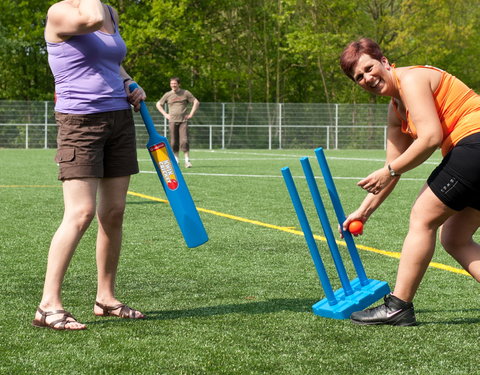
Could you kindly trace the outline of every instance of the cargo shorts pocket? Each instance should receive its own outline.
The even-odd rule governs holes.
[[[73,148],[61,148],[63,149],[58,149],[55,158],[55,162],[58,163],[72,162],[75,158],[75,149]]]

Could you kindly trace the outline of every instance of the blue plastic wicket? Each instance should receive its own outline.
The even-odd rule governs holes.
[[[300,160],[314,204],[322,226],[342,287],[336,291],[332,291],[332,286],[321,257],[297,190],[290,171],[288,167],[282,168],[282,173],[303,232],[319,278],[326,297],[316,303],[312,307],[314,314],[324,317],[338,319],[348,319],[352,313],[366,308],[390,292],[387,282],[369,279],[367,277],[352,236],[349,232],[343,232],[351,259],[358,276],[355,280],[350,280],[344,266],[319,190],[307,157]],[[322,148],[315,150],[330,197],[331,201],[340,224],[344,222],[345,216]]]
[[[327,299],[330,305],[334,305],[338,303],[335,297],[325,268],[319,252],[310,226],[293,179],[289,168],[286,167],[281,170],[289,192],[303,232],[313,260],[316,269]]]
[[[344,211],[329,168],[324,152],[322,148],[318,148],[314,151],[321,169],[330,198],[339,224],[346,243],[355,269],[362,286],[366,286],[369,282],[352,236],[349,231],[343,231],[342,225],[346,219]]]
[[[336,267],[339,278],[346,295],[352,295],[353,291],[350,284],[345,267],[340,254],[338,248],[324,205],[309,162],[308,158],[306,157],[300,159],[301,164],[308,184],[311,195],[313,199],[317,214],[319,217],[333,260]]]

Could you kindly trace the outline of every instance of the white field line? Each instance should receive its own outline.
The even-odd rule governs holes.
[[[279,157],[277,156],[285,157],[289,159],[295,159],[303,157],[315,157],[313,150],[311,155],[299,155],[287,154],[267,153],[245,152],[222,150],[220,151],[208,151],[208,153],[217,153],[228,154],[245,155],[266,156],[270,156]],[[385,162],[385,159],[373,158],[344,157],[340,157],[328,156],[328,160],[337,160],[366,161]],[[439,160],[430,160],[423,163],[424,164],[430,164],[435,165],[441,162]],[[263,160],[261,158],[255,160]]]
[[[241,151],[227,151],[229,150],[214,151],[196,150],[195,154],[206,154],[210,155],[214,154],[231,155],[254,156],[254,158],[240,157],[218,157],[196,158],[191,158],[191,162],[200,161],[220,161],[224,162],[229,161],[273,161],[296,160],[307,155],[282,154],[272,153],[245,152]],[[219,177],[259,178],[283,178],[280,173],[277,175],[261,175],[239,174],[217,173],[207,173],[183,172],[184,175]],[[329,161],[330,160],[360,161],[385,163],[385,159],[371,158],[345,157],[336,157],[328,156]],[[352,176],[346,177],[334,177],[335,180],[354,180],[358,181],[364,178],[365,176],[358,177]],[[425,181],[425,178],[413,178],[403,177],[401,181]],[[439,160],[425,161],[423,164],[434,165],[439,164]],[[145,171],[141,170],[140,173],[156,173],[156,171]],[[138,159],[138,161],[145,162],[150,162],[150,159]],[[302,175],[292,177],[296,178],[306,178]],[[306,157],[315,159],[315,155],[310,155]],[[317,179],[323,179],[323,177],[314,177]]]
[[[203,176],[216,177],[229,177],[252,178],[284,178],[280,175],[260,175],[238,174],[234,174],[212,173],[202,173],[186,172],[182,172],[183,175]],[[358,181],[363,179],[365,177],[355,177],[332,177],[336,180],[354,180]],[[403,181],[425,181],[425,178],[410,178],[404,177],[400,179]],[[156,174],[156,171],[142,171],[141,169],[140,173],[151,174]],[[305,176],[300,175],[298,176],[292,176],[295,178],[305,178]],[[315,179],[323,179],[323,177],[319,177],[315,176]]]
[[[315,158],[315,154],[309,155],[300,155],[286,154],[266,153],[246,152],[232,151],[206,151],[198,150],[194,153],[236,155],[252,156],[256,156],[256,158],[227,158],[219,157],[209,158],[211,157],[203,158],[191,158],[191,161],[258,161],[287,160],[296,159],[304,157]],[[359,161],[374,162],[380,162],[384,163],[386,159],[372,158],[346,157],[341,157],[329,156],[328,159],[331,160]],[[424,162],[423,164],[432,165],[436,165],[440,163],[440,160],[431,159]],[[150,159],[137,159],[140,161],[150,161]]]

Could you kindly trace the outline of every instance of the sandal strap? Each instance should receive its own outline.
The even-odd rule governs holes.
[[[59,310],[45,311],[38,307],[37,310],[41,315],[41,323],[46,326],[50,326],[52,328],[61,330],[65,329],[66,324],[70,323],[77,322],[76,318],[69,312],[65,310]],[[61,318],[48,323],[46,322],[46,318],[53,315],[57,315],[59,314],[63,314]],[[66,320],[71,317],[74,320]],[[58,328],[57,326],[58,323]]]
[[[125,304],[121,303],[116,305],[110,306],[105,305],[98,302],[94,303],[103,310],[104,317],[105,316],[115,316],[115,314],[112,314],[113,311],[119,309],[118,317],[123,318],[128,318],[132,319],[136,317],[136,312],[138,311],[134,309]]]
[[[68,316],[66,317],[71,317],[74,319],[73,317],[68,311],[64,310],[59,310],[45,311],[38,307],[37,310],[40,313],[41,317],[41,321],[43,324],[47,324],[46,322],[46,318],[49,316],[59,314],[64,314],[64,319],[66,314]]]
[[[121,303],[116,305],[110,306],[102,304],[97,301],[96,302],[95,304],[103,310],[103,314],[106,316],[112,315],[112,311],[116,310],[120,308],[124,309],[122,308],[126,305]]]
[[[56,320],[49,323],[47,324],[53,328],[60,329],[64,329],[66,324],[76,322],[75,318],[74,318],[70,315],[65,314],[62,318]],[[75,320],[71,321],[66,320],[70,317],[74,319]],[[59,323],[58,327],[55,326]]]
[[[123,305],[119,313],[119,316],[122,318],[128,318],[132,319],[135,318],[135,310],[126,305]]]

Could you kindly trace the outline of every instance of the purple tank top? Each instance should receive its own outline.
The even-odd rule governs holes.
[[[64,42],[58,43],[47,42],[48,59],[51,70],[54,76],[56,98],[55,111],[64,113],[85,114],[121,110],[130,108],[120,72],[120,66],[126,55],[126,46],[112,17],[115,29],[114,35],[99,31],[82,35],[76,35]]]

